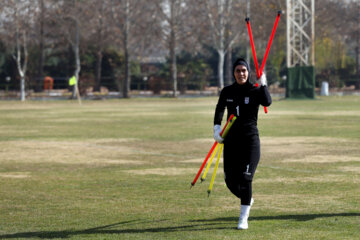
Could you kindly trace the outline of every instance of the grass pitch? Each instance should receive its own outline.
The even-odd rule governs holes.
[[[253,196],[255,200],[249,219],[249,229],[243,232],[236,229],[241,204],[224,185],[221,164],[210,198],[207,193],[213,167],[209,172],[207,180],[203,183],[198,182],[190,191],[190,185],[212,143],[212,122],[217,98],[173,99],[140,99],[97,101],[84,101],[82,107],[75,102],[0,102],[0,239],[214,239],[358,239],[360,232],[360,97],[327,97],[314,100],[275,100],[266,115],[260,110],[258,123],[261,137],[262,155],[253,184]]]

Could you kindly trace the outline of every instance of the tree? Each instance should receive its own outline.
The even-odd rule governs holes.
[[[87,11],[83,14],[85,14],[89,24],[87,27],[89,32],[91,32],[90,42],[94,43],[96,54],[95,81],[94,91],[99,91],[101,86],[101,80],[102,66],[103,54],[104,50],[110,43],[114,35],[112,31],[111,16],[112,11],[112,7],[109,0],[97,1],[99,0],[93,0],[87,1],[88,7],[93,11]]]
[[[355,83],[356,89],[360,89],[360,23],[359,25],[360,19],[360,2],[358,1],[352,1],[349,5],[345,6],[345,10],[347,14],[345,14],[346,22],[343,24],[346,24],[347,28],[346,27],[347,32],[346,36],[345,41],[348,45],[350,49],[352,49],[355,56],[355,69],[357,80],[356,85]]]
[[[218,64],[218,86],[221,90],[224,86],[224,65],[225,55],[238,39],[241,33],[239,26],[241,26],[239,20],[240,19],[244,20],[245,18],[238,14],[242,13],[239,2],[235,2],[231,0],[203,0],[203,4],[205,5],[206,13],[210,27],[211,31],[210,32],[213,45],[217,52],[219,57]]]
[[[29,38],[28,36],[33,33],[34,28],[33,24],[34,20],[34,10],[36,6],[24,0],[10,0],[2,3],[2,11],[4,22],[5,22],[4,27],[5,31],[3,32],[5,36],[3,36],[13,56],[13,58],[16,63],[17,69],[20,76],[20,97],[21,101],[25,101],[26,96],[25,87],[29,56],[28,51]]]
[[[184,77],[184,73],[192,75],[192,71],[180,69],[179,56],[181,52],[191,53],[186,59],[190,62],[201,55],[217,74],[217,84],[221,89],[224,85],[224,64],[227,68],[227,84],[232,80],[231,65],[231,55],[245,57],[245,47],[250,47],[246,26],[245,18],[249,12],[246,5],[250,0],[203,0],[199,1],[183,0],[154,0],[150,1],[134,0],[37,0],[30,1],[21,0],[0,0],[0,29],[1,41],[5,46],[7,56],[15,56],[16,62],[11,59],[12,67],[7,57],[1,59],[3,68],[12,69],[16,66],[22,88],[28,88],[35,77],[42,77],[46,71],[67,75],[73,70],[78,79],[80,71],[86,75],[94,72],[96,80],[93,85],[96,91],[101,85],[102,64],[104,52],[111,50],[124,55],[124,61],[118,62],[123,85],[120,89],[125,97],[130,97],[131,74],[130,65],[137,61],[163,59],[167,58],[169,64],[159,65],[162,70],[167,71],[166,77],[175,96],[180,85],[185,87],[184,82],[191,78]],[[327,73],[330,69],[341,78],[347,77],[343,72],[348,72],[352,82],[359,74],[359,40],[360,36],[359,13],[360,2],[353,0],[342,1],[326,0],[315,0],[316,25],[316,43],[320,46],[316,53],[316,68],[318,73]],[[260,64],[267,45],[277,11],[285,9],[285,0],[251,0],[251,23],[259,62]],[[279,78],[278,71],[282,72],[285,53],[284,39],[286,28],[285,17],[281,16],[266,66],[270,83]],[[326,49],[331,49],[334,54],[328,54]]]
[[[27,69],[28,59],[27,38],[27,34],[25,29],[24,28],[20,34],[20,26],[20,25],[18,17],[18,5],[16,4],[15,6],[14,13],[16,21],[16,55],[13,55],[14,59],[15,59],[19,74],[21,79],[20,90],[20,95],[21,101],[25,101],[25,77]],[[21,46],[23,49],[23,52],[24,56],[22,60],[21,50]],[[21,42],[21,36],[19,35],[22,34],[22,46],[21,45],[20,40]],[[22,62],[23,59],[23,64]]]
[[[44,59],[44,34],[45,16],[45,7],[44,0],[39,0],[39,5],[40,7],[39,12],[40,10],[39,23],[39,53],[38,72],[38,76],[42,78],[44,74],[43,75]]]
[[[356,62],[353,65],[353,71],[348,68],[347,72],[351,71],[355,75],[359,68],[358,64],[359,52],[358,48],[359,44],[360,29],[359,22],[359,13],[360,5],[359,1],[350,1],[345,3],[337,1],[325,0],[317,0],[315,8],[316,8],[316,40],[319,50],[316,49],[316,67],[318,74],[322,75],[326,80],[330,80],[330,76],[337,75],[336,78],[341,78],[340,74],[338,73],[340,69],[346,69],[346,56],[351,57]],[[355,87],[360,88],[360,80],[358,80]],[[337,82],[333,87],[339,85]],[[329,50],[330,52],[325,52]]]
[[[72,48],[74,54],[75,62],[75,70],[74,75],[76,79],[73,93],[73,97],[77,96],[80,106],[81,104],[81,98],[79,90],[79,74],[81,70],[80,57],[80,48],[81,22],[81,17],[83,17],[83,8],[87,9],[85,4],[88,2],[84,2],[76,0],[70,1],[64,1],[59,3],[60,5],[57,12],[57,20],[58,26],[70,44]]]
[[[116,0],[112,0],[112,14],[114,21],[116,30],[115,35],[120,39],[120,43],[122,47],[125,58],[124,71],[125,75],[122,88],[123,96],[125,98],[129,98],[130,96],[131,75],[130,66],[131,52],[132,42],[136,41],[133,36],[137,29],[139,21],[142,17],[140,15],[140,10],[143,6],[143,2],[136,0],[131,1],[129,0],[122,0],[120,1]]]
[[[177,97],[177,87],[178,83],[177,78],[177,62],[176,64],[177,52],[181,50],[178,45],[179,39],[186,35],[188,31],[186,31],[186,23],[188,22],[189,14],[188,7],[192,6],[192,2],[188,0],[159,0],[155,2],[162,24],[162,30],[161,35],[163,40],[168,48],[170,61],[170,75],[173,87],[173,97]]]

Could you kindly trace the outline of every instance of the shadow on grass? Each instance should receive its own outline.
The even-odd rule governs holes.
[[[69,238],[73,236],[80,235],[110,234],[125,234],[148,233],[186,231],[227,230],[235,230],[233,223],[230,227],[227,222],[235,222],[239,219],[236,217],[228,217],[226,218],[202,219],[189,221],[191,224],[169,227],[153,227],[145,228],[131,227],[128,225],[135,224],[140,225],[146,223],[154,223],[154,221],[148,221],[138,220],[126,221],[108,225],[82,230],[45,231],[31,232],[23,232],[11,234],[0,235],[0,239],[24,238],[28,239],[33,238],[47,239],[58,238]],[[351,217],[360,216],[360,213],[336,213],[332,214],[314,214],[292,215],[264,216],[259,216],[251,217],[251,220],[286,220],[307,221],[319,218],[340,217]],[[168,221],[165,219],[163,220],[159,220],[156,222]],[[109,229],[119,227],[123,229]]]
[[[52,231],[25,232],[16,233],[12,234],[0,235],[0,239],[10,239],[23,238],[27,239],[34,238],[46,239],[61,238],[69,238],[78,235],[115,234],[123,234],[152,233],[163,232],[190,231],[201,231],[219,229],[217,230],[226,229],[231,229],[225,227],[207,228],[210,226],[218,226],[220,223],[207,223],[191,224],[179,226],[167,227],[151,227],[147,228],[129,227],[125,225],[130,224],[154,223],[156,221],[148,221],[135,220],[131,221],[121,222],[117,223],[83,230],[74,230]],[[106,229],[109,228],[113,228],[118,227],[123,229]],[[160,220],[157,222],[163,221],[167,221],[165,220]]]
[[[313,220],[319,218],[340,217],[353,217],[360,216],[360,213],[332,213],[330,214],[300,214],[288,215],[268,216],[256,216],[252,217],[250,216],[249,220],[260,220],[258,221],[265,220],[287,220],[306,221]],[[191,222],[212,222],[233,221],[237,221],[239,217],[228,217],[226,218],[202,219],[198,220],[194,220]]]

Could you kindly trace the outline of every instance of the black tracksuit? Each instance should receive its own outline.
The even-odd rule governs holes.
[[[254,87],[249,82],[240,86],[237,82],[224,88],[221,92],[216,108],[214,120],[214,124],[221,124],[225,109],[227,107],[227,120],[232,113],[237,117],[224,141],[224,166],[225,182],[232,193],[241,199],[241,205],[250,205],[252,194],[252,180],[260,158],[260,143],[257,124],[259,105],[268,106],[272,103],[271,97],[266,86]]]

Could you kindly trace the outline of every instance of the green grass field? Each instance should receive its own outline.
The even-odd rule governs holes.
[[[217,98],[171,99],[128,99],[97,101],[84,101],[81,107],[76,101],[26,102],[1,101],[0,109],[0,239],[198,239],[360,239],[360,96],[319,98],[315,100],[274,100],[267,116],[260,110],[258,123],[261,137],[262,155],[253,184],[253,196],[255,200],[249,219],[249,229],[244,231],[236,230],[241,204],[224,185],[222,165],[220,166],[211,196],[207,198],[207,191],[212,173],[212,168],[205,183],[197,183],[190,191],[190,184],[212,144],[212,121]]]

